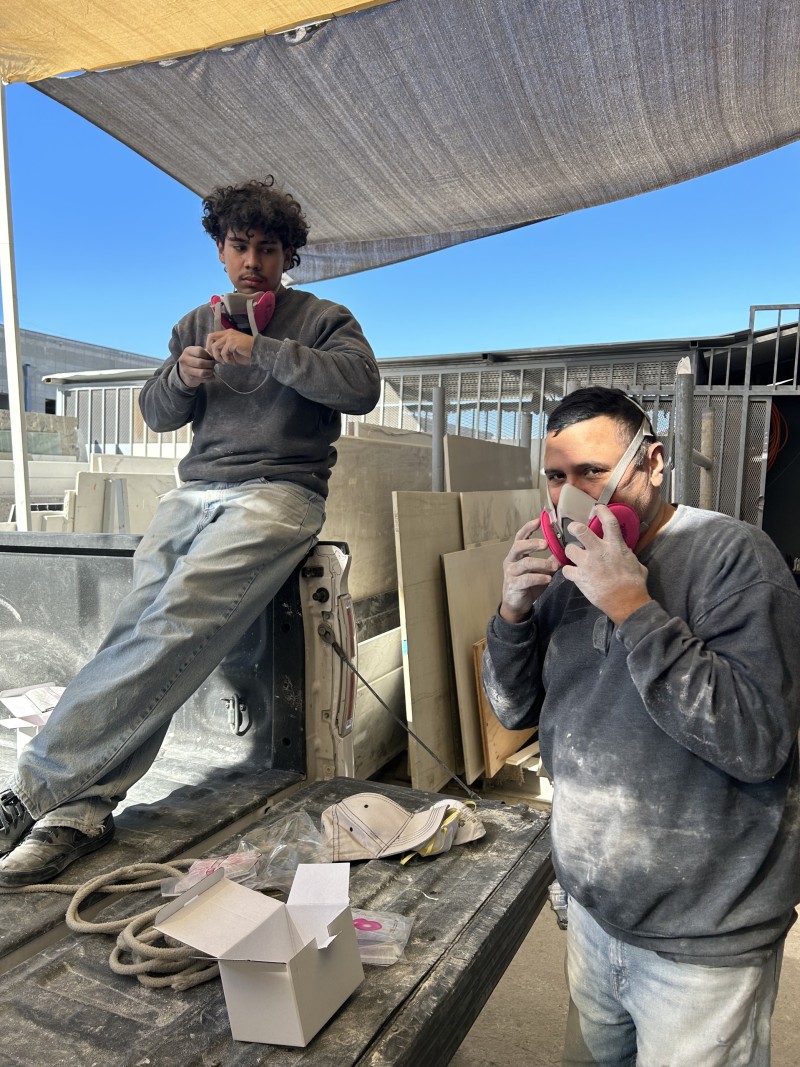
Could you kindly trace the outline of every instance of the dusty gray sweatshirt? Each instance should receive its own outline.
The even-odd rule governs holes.
[[[176,362],[185,347],[204,344],[213,327],[213,316],[208,304],[189,312],[173,329],[169,358],[140,391],[140,407],[147,426],[158,432],[172,431],[191,422],[193,434],[191,449],[178,466],[182,481],[239,482],[257,478],[284,479],[300,483],[325,496],[330,471],[337,458],[333,442],[341,435],[340,413],[365,414],[373,408],[380,394],[380,377],[373,353],[354,317],[346,308],[294,289],[278,292],[274,316],[264,331],[255,338],[251,366],[216,365],[215,379],[193,391],[181,381]]]
[[[489,624],[483,681],[496,714],[506,727],[539,724],[542,757],[554,780],[552,828],[556,872],[562,885],[614,936],[678,959],[717,965],[755,959],[790,927],[800,895],[800,798],[797,737],[800,724],[800,597],[790,572],[770,539],[756,528],[718,514],[681,507],[639,558],[648,569],[648,588],[653,600],[616,627],[559,573],[537,602],[531,620],[514,626],[496,616]]]

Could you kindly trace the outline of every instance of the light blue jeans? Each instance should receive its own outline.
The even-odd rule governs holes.
[[[784,941],[774,947],[765,964],[739,967],[714,967],[668,961],[653,951],[629,945],[608,935],[573,898],[569,899],[566,971],[570,995],[563,1067],[598,1065],[608,1067],[768,1067],[770,1060],[770,1023],[778,987]]]
[[[257,480],[237,484],[192,482],[165,495],[134,556],[133,589],[121,603],[109,632],[93,659],[86,664],[67,687],[47,725],[22,751],[11,787],[41,826],[62,825],[92,834],[155,760],[173,715],[229,653],[312,547],[325,518],[323,497],[293,482]]]

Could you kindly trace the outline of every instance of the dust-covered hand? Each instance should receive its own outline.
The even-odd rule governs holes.
[[[532,536],[540,529],[540,518],[528,522],[517,532],[514,543],[503,563],[503,591],[499,614],[505,620],[512,623],[523,622],[529,615],[534,603],[550,583],[559,566],[553,555],[541,556],[548,549],[545,540]]]
[[[241,365],[250,365],[254,339],[252,335],[242,333],[233,329],[227,329],[210,333],[207,339],[206,348],[215,361],[222,364]]]
[[[213,379],[214,369],[214,361],[207,351],[200,346],[187,346],[180,355],[177,366],[179,376],[184,384],[189,388],[196,389],[205,382]]]
[[[568,531],[580,540],[583,548],[571,543],[564,549],[571,563],[562,567],[564,578],[574,582],[587,599],[612,620],[615,624],[619,624],[640,607],[651,600],[647,587],[647,571],[624,541],[617,519],[606,505],[598,504],[594,508],[603,528],[603,538],[599,537],[582,523],[572,522]]]

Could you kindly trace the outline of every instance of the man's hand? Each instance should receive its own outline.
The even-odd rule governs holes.
[[[547,550],[547,543],[542,539],[532,537],[540,526],[540,518],[528,522],[517,532],[514,543],[503,564],[504,578],[502,600],[499,611],[500,617],[511,623],[518,623],[527,619],[534,603],[547,587],[558,569],[558,563],[551,554],[546,557],[532,555]]]
[[[227,329],[209,334],[207,339],[206,348],[215,361],[222,364],[243,365],[250,365],[254,339],[252,335],[242,333],[233,329]]]
[[[212,379],[214,374],[214,361],[206,350],[199,346],[189,346],[183,350],[178,360],[177,366],[179,375],[184,384],[189,388],[196,389],[202,384]]]
[[[572,522],[568,531],[580,540],[583,549],[573,543],[568,545],[565,551],[572,564],[563,566],[564,578],[574,582],[587,599],[618,625],[637,609],[652,600],[647,589],[647,570],[625,543],[616,518],[607,506],[599,504],[594,507],[603,527],[603,538],[599,537],[582,523]]]

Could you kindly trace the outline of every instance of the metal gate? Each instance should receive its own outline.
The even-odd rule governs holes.
[[[800,303],[751,306],[748,329],[712,340],[654,341],[553,349],[537,349],[378,361],[382,378],[381,400],[370,415],[344,421],[361,421],[401,431],[431,432],[433,417],[433,388],[442,387],[445,400],[446,433],[506,443],[531,443],[534,462],[547,431],[548,414],[569,391],[589,384],[619,387],[635,397],[649,413],[658,436],[667,443],[670,439],[676,370],[682,357],[690,359],[695,381],[693,424],[695,448],[699,448],[701,417],[706,408],[714,412],[714,508],[761,527],[773,402],[780,395],[798,395],[800,356],[798,325]],[[135,371],[126,371],[124,381],[102,383],[85,375],[64,375],[59,381],[59,413],[78,416],[82,447],[87,451],[111,451],[131,455],[182,456],[190,445],[189,427],[161,436],[147,429],[138,411],[138,392],[148,374],[134,381]],[[689,503],[699,503],[699,469],[693,469]]]

